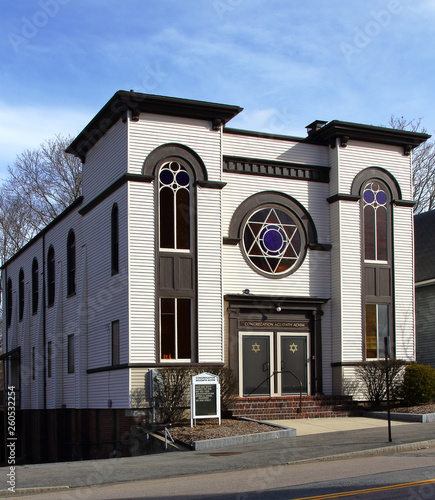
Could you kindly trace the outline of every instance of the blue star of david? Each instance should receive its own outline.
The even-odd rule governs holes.
[[[262,221],[264,222],[250,220],[248,221],[246,230],[250,231],[253,237],[253,241],[249,248],[245,248],[249,257],[264,257],[266,261],[271,273],[276,272],[282,260],[290,261],[295,261],[298,256],[298,252],[293,245],[292,241],[298,230],[296,225],[287,221],[283,222],[280,217],[279,213],[272,207]]]

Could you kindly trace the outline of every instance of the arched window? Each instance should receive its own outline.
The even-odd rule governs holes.
[[[364,277],[363,281],[364,319],[365,329],[364,333],[365,359],[376,359],[384,357],[384,337],[392,337],[393,327],[393,316],[392,257],[391,253],[392,237],[391,219],[392,214],[391,193],[395,186],[386,183],[390,180],[385,176],[385,182],[378,177],[367,179],[361,186],[361,199],[362,217],[363,261]]]
[[[11,278],[9,278],[7,284],[7,289],[6,302],[7,300],[6,309],[6,322],[8,328],[11,325],[12,317],[12,303],[13,291],[12,282]]]
[[[73,230],[70,230],[67,240],[67,292],[68,296],[73,295],[76,291],[76,250],[75,235]]]
[[[187,250],[191,249],[191,219],[190,192],[191,178],[186,168],[178,162],[174,161],[170,161],[162,165],[159,172],[159,208],[160,218],[159,223],[160,249]]]
[[[388,191],[382,184],[377,181],[370,181],[365,185],[363,193],[364,229],[364,259],[370,261],[388,261]]]
[[[25,290],[24,273],[23,269],[20,269],[19,276],[19,318],[20,322],[23,318],[24,314]]]
[[[34,258],[32,264],[32,312],[33,314],[37,313],[38,308],[39,296],[39,281],[38,262],[36,258]]]
[[[51,307],[54,303],[55,297],[55,254],[53,246],[50,246],[47,255],[47,305]]]
[[[112,208],[111,219],[111,261],[112,275],[119,273],[119,212],[117,204],[115,203]]]

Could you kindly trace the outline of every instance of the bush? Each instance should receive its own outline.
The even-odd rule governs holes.
[[[435,369],[427,365],[414,364],[406,367],[404,377],[402,388],[402,392],[403,398],[406,404],[413,405],[434,401],[435,397]]]
[[[387,389],[386,380],[386,370],[385,361],[377,360],[374,361],[367,361],[363,363],[356,368],[356,373],[358,378],[361,383],[363,392],[370,403],[377,407],[386,396]],[[389,376],[390,394],[392,399],[396,399],[399,393],[399,390],[402,379],[403,369],[407,362],[393,359],[389,361]]]
[[[228,409],[231,400],[237,390],[237,380],[230,368],[226,367],[203,367],[199,368],[181,367],[169,367],[158,369],[154,384],[154,394],[159,422],[164,423],[175,422],[183,419],[185,415],[185,410],[189,408],[190,386],[192,376],[203,372],[207,372],[218,376],[221,389],[221,405],[222,409]]]

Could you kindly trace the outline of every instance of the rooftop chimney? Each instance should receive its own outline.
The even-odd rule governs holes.
[[[310,136],[312,135],[325,125],[327,122],[328,121],[316,120],[306,127],[308,136]]]

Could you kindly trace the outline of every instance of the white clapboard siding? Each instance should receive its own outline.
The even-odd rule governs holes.
[[[111,365],[111,326],[113,321],[119,321],[120,327],[120,363],[128,363],[128,277],[127,268],[128,264],[127,195],[127,185],[124,185],[109,197],[84,216],[86,228],[87,254],[88,268],[87,272],[88,282],[87,299],[88,307],[88,369],[101,368]],[[119,215],[119,274],[112,276],[111,269],[111,214],[114,203],[118,205]]]
[[[343,362],[361,360],[362,352],[362,338],[361,291],[361,248],[360,221],[360,205],[354,202],[344,201],[339,201],[340,233],[339,243],[340,247],[340,286],[341,314],[342,353],[341,358]],[[332,274],[332,282],[338,278]]]
[[[198,348],[199,362],[223,362],[223,323],[222,300],[222,257],[221,253],[222,243],[221,221],[220,217],[221,207],[221,190],[198,188],[198,287]]]
[[[257,273],[246,263],[239,246],[224,245],[223,251],[224,259],[223,272],[224,278],[224,293],[239,293],[247,287],[254,293],[276,294],[329,297],[330,291],[330,281],[329,252],[325,252],[308,250],[307,255],[304,262],[297,272],[279,280],[271,280]],[[249,176],[240,174],[225,174],[222,179],[228,183],[223,192],[223,206],[222,210],[223,230],[223,236],[227,236],[232,215],[241,203],[254,194],[264,191],[278,191],[291,195],[305,207],[312,217],[317,228],[319,243],[330,243],[329,224],[329,205],[326,200],[329,193],[328,184],[291,180],[287,180],[264,177]]]
[[[111,409],[119,409],[128,408],[130,396],[129,391],[129,369],[116,370],[105,372],[92,373],[88,375],[89,406],[91,408],[104,409],[109,407],[109,401],[111,401]]]
[[[84,203],[89,203],[96,196],[113,183],[117,179],[127,172],[128,154],[128,122],[124,123],[120,118],[99,140],[87,154],[85,162],[83,166],[83,187]],[[102,134],[96,130],[95,137],[99,137]]]
[[[323,315],[321,318],[321,331],[322,353],[322,365],[323,387],[323,392],[326,394],[332,394],[332,374],[331,363],[333,362],[332,355],[333,338],[332,337],[332,329],[331,300],[322,306]]]
[[[414,334],[415,330],[414,319],[414,280],[413,223],[413,209],[410,207],[399,207],[395,206],[393,211],[394,223],[393,221],[394,237],[394,286],[395,308],[396,355],[398,359],[415,360],[415,349]]]
[[[129,122],[129,173],[142,174],[145,158],[156,148],[164,144],[175,143],[184,145],[192,149],[200,156],[206,167],[209,180],[220,181],[221,177],[221,131],[213,131],[209,121],[159,115],[142,113],[138,122]]]
[[[404,156],[402,147],[385,145],[381,144],[367,143],[351,140],[346,148],[340,148],[339,155],[339,187],[338,192],[343,193],[350,193],[353,180],[360,171],[366,168],[375,166],[383,168],[387,170],[393,175],[400,185],[403,199],[409,200],[412,199],[411,179],[411,156]]]
[[[329,206],[327,199],[329,196],[329,186],[325,183],[312,182],[301,180],[287,179],[231,173],[225,173],[222,180],[227,183],[222,192],[222,218],[223,236],[227,236],[232,216],[241,203],[251,196],[264,191],[273,191],[286,194],[291,196],[301,203],[310,214],[317,229],[318,239],[320,243],[330,243],[329,222]]]
[[[141,183],[129,182],[129,212],[128,227],[129,249],[129,298],[130,320],[130,362],[155,363],[156,356],[155,281],[155,226],[154,187],[153,183]]]
[[[328,166],[328,148],[324,146],[320,146],[289,140],[281,140],[269,138],[263,138],[255,136],[240,135],[231,133],[223,133],[223,154],[228,156],[249,157],[247,158],[278,160],[285,162],[289,162],[315,165],[320,166]]]

